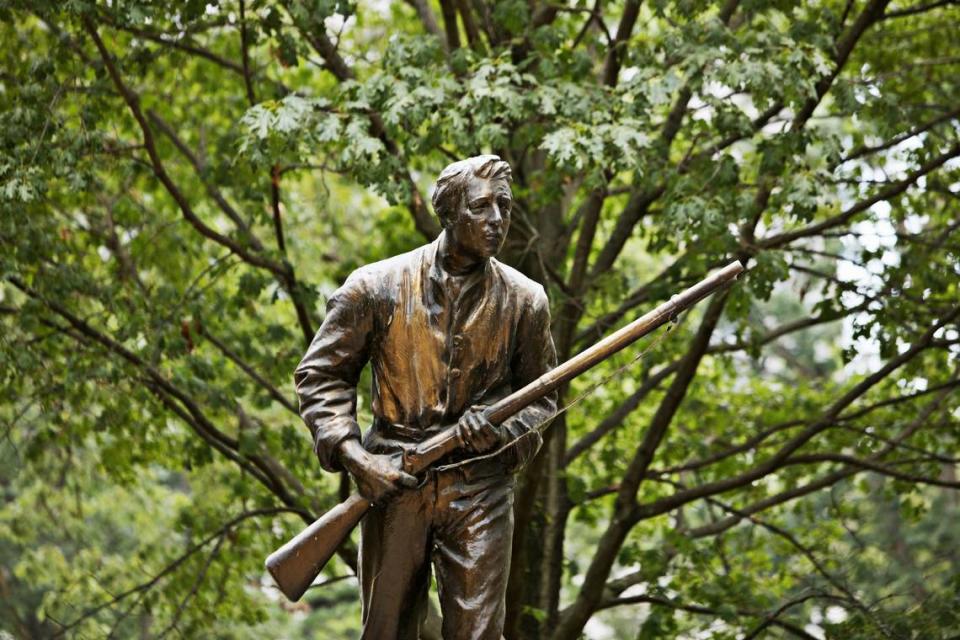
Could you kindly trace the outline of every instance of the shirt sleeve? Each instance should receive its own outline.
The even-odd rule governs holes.
[[[323,468],[333,472],[343,470],[337,454],[339,445],[348,438],[360,438],[360,430],[356,418],[357,393],[356,388],[361,372],[368,359],[373,326],[373,299],[358,272],[354,272],[347,280],[328,300],[325,319],[294,374],[301,416],[313,434],[315,451]]]
[[[556,366],[556,353],[551,330],[551,321],[548,299],[542,287],[538,287],[532,305],[522,313],[519,325],[514,356],[511,366],[513,390],[517,390],[536,379]],[[536,428],[549,420],[557,413],[557,392],[553,391],[523,409],[502,424],[506,431],[505,438],[508,442],[520,437],[515,445],[503,453],[507,466],[513,470],[521,469],[536,455],[542,444],[542,437]]]

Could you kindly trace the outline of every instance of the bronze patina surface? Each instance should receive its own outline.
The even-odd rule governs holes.
[[[512,202],[509,165],[489,154],[451,164],[439,176],[432,201],[444,228],[436,241],[405,254],[360,268],[329,299],[326,318],[294,375],[303,418],[313,433],[320,465],[331,472],[346,468],[354,478],[363,496],[375,504],[362,522],[360,561],[364,639],[417,638],[425,614],[431,562],[436,569],[445,638],[500,639],[512,533],[513,474],[538,451],[540,435],[523,438],[500,454],[452,469],[429,472],[422,482],[401,471],[396,454],[456,423],[464,449],[440,462],[466,458],[491,450],[535,428],[556,412],[556,393],[545,395],[496,427],[485,419],[481,409],[538,378],[556,365],[547,297],[541,286],[495,258],[508,232]],[[367,361],[373,372],[372,408],[375,419],[363,439],[356,419],[357,381]]]
[[[704,298],[730,285],[745,268],[739,261],[734,261],[661,304],[657,307],[519,389],[483,409],[479,416],[465,414],[466,418],[425,439],[392,447],[395,467],[411,474],[418,475],[432,468],[437,471],[469,466],[500,456],[511,447],[538,446],[542,429],[548,427],[554,414],[548,413],[543,422],[534,429],[524,430],[498,448],[482,456],[469,456],[451,464],[437,466],[444,458],[463,457],[464,450],[478,451],[497,441],[497,431],[490,429],[486,421],[499,426],[528,407],[549,397],[562,385],[666,324]],[[271,554],[265,564],[281,591],[292,601],[298,601],[314,581],[341,544],[374,504],[358,492],[325,513]],[[392,477],[381,478],[388,492],[397,491],[392,482],[399,479],[404,483],[412,479],[388,469]],[[655,341],[631,361],[612,372],[605,380],[613,379],[655,345]],[[344,439],[343,449],[363,450],[354,439]],[[565,411],[586,395],[582,394],[559,411]],[[501,462],[511,458],[501,456]]]

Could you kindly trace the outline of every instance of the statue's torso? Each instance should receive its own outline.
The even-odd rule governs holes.
[[[374,307],[374,332],[369,355],[373,371],[373,412],[380,420],[419,429],[425,429],[454,419],[473,404],[490,402],[510,392],[512,380],[511,371],[519,325],[540,286],[511,268],[491,258],[479,272],[458,278],[447,275],[439,265],[436,242],[411,252],[364,267],[356,274],[364,279]]]

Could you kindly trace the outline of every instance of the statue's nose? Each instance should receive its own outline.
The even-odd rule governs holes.
[[[494,202],[491,208],[492,210],[492,215],[489,217],[488,222],[489,225],[498,229],[503,226],[503,219],[501,211],[498,205]]]

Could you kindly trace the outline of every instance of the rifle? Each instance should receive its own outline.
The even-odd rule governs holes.
[[[735,279],[745,269],[739,261],[735,261],[679,294],[523,387],[484,409],[484,415],[493,425],[498,425],[531,403],[655,330],[698,302]],[[298,601],[313,582],[339,546],[357,525],[372,504],[359,494],[354,494],[330,510],[269,556],[265,564],[281,591],[292,601]],[[418,444],[413,450],[404,452],[402,463],[403,470],[415,476],[425,471],[434,463],[461,446],[457,433],[457,424]]]

